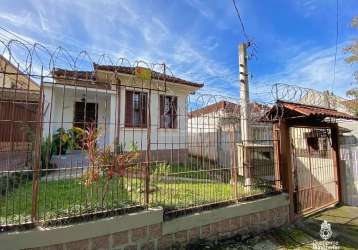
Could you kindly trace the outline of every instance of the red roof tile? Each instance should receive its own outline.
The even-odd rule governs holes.
[[[193,82],[189,81],[176,77],[157,72],[158,71],[152,71],[152,74],[153,78],[160,80],[165,81],[165,80],[169,82],[176,83],[200,88],[203,87],[203,84]],[[135,72],[135,67],[120,66],[104,65],[94,64],[94,69],[97,70],[112,71],[120,73],[133,75]]]
[[[333,118],[344,119],[354,120],[358,120],[358,117],[342,112],[332,109],[325,108],[314,106],[297,103],[294,103],[282,101],[277,101],[277,105],[289,111],[297,112],[298,114],[303,115],[308,117],[312,117],[319,118],[323,119],[327,117]]]

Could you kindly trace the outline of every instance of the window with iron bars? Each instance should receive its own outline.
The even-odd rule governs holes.
[[[126,91],[126,100],[125,119],[125,123],[126,127],[145,128],[147,127],[147,99],[148,94],[144,92],[134,91]]]
[[[177,97],[175,96],[168,96],[160,95],[160,128],[177,128]]]

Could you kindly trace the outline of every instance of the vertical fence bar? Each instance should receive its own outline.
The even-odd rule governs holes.
[[[236,153],[237,151],[236,142],[235,125],[232,125],[232,136],[231,140],[232,150],[231,160],[232,162],[231,166],[232,166],[233,187],[234,191],[234,195],[235,199],[238,199],[238,188],[237,184],[238,178],[237,168]]]
[[[42,120],[43,98],[43,67],[41,70],[41,80],[39,101],[38,103],[36,120],[35,122],[36,126],[35,147],[35,152],[33,170],[32,194],[32,204],[31,221],[33,222],[37,222],[38,220],[38,203],[39,185],[40,173],[41,165],[40,167],[41,157],[41,149],[42,127]]]
[[[151,89],[149,88],[148,98],[147,105],[147,141],[146,154],[145,173],[145,184],[144,197],[145,205],[149,205],[150,182],[150,171],[151,151],[151,103]],[[150,86],[151,88],[151,83]]]

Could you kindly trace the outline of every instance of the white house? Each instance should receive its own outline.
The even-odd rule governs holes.
[[[243,176],[243,159],[240,122],[240,105],[226,101],[220,101],[189,113],[188,126],[188,134],[189,154],[207,159],[215,162],[221,166],[226,168],[230,168],[235,160],[239,170],[239,174]],[[266,171],[264,175],[273,175],[273,152],[272,127],[272,123],[253,121],[250,121],[250,130],[252,141],[248,142],[251,154],[250,155],[252,164],[257,166],[252,173],[256,176],[263,175],[262,169]],[[251,113],[261,113],[265,110],[264,106],[253,102],[250,106]]]
[[[202,87],[203,85],[153,71],[145,68],[102,65],[94,64],[92,71],[72,71],[61,69],[54,69],[52,80],[44,83],[44,92],[45,99],[43,133],[45,137],[52,134],[59,128],[69,129],[74,126],[83,128],[94,123],[101,132],[101,136],[99,140],[99,146],[109,145],[113,148],[120,145],[127,149],[133,142],[142,151],[147,149],[147,137],[150,130],[150,147],[153,157],[159,160],[163,158],[170,160],[180,160],[177,156],[181,157],[181,152],[187,152],[186,145],[187,134],[186,119],[186,102],[187,96]]]

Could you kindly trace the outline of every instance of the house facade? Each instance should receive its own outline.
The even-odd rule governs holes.
[[[69,129],[73,127],[85,128],[89,126],[96,126],[101,134],[98,141],[100,147],[110,146],[114,150],[115,146],[127,150],[134,144],[138,150],[143,151],[148,149],[147,139],[150,138],[150,148],[153,159],[180,160],[175,156],[180,156],[181,151],[186,151],[186,99],[188,95],[202,87],[203,85],[142,68],[101,65],[94,64],[93,71],[70,71],[59,69],[53,70],[53,82],[44,82],[44,94],[45,98],[44,111],[43,136],[45,137],[55,133],[60,128]]]

